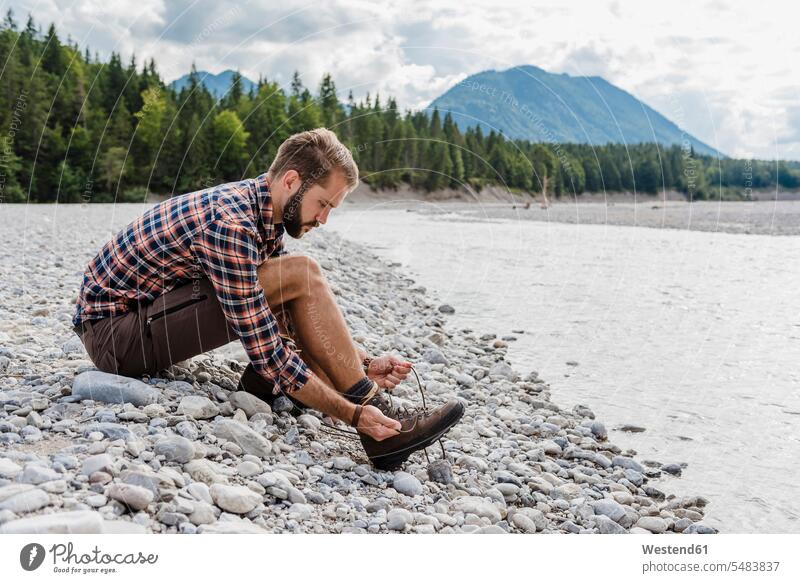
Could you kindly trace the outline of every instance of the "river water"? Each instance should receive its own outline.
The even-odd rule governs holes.
[[[800,532],[799,472],[800,442],[800,237],[777,237],[634,227],[465,218],[457,214],[425,215],[389,205],[377,208],[347,207],[333,214],[325,227],[368,246],[381,256],[396,261],[441,301],[456,307],[449,324],[504,336],[524,329],[510,345],[508,359],[522,373],[535,369],[552,387],[553,401],[568,409],[579,402],[588,405],[609,430],[609,439],[621,447],[636,449],[640,459],[687,464],[681,477],[664,476],[653,484],[668,493],[709,497],[705,522],[725,532]],[[625,423],[646,429],[638,434],[618,430]]]

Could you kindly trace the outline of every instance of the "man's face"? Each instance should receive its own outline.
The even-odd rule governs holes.
[[[341,171],[333,171],[324,186],[317,183],[304,192],[298,178],[297,182],[298,189],[288,200],[283,213],[283,225],[287,234],[294,238],[300,238],[306,233],[320,224],[325,224],[332,209],[338,207],[342,202],[347,193],[348,185]]]

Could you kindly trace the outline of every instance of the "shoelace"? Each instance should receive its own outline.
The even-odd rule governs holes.
[[[394,401],[388,391],[381,391],[379,394],[381,398],[388,398],[390,410],[393,414],[400,416],[405,420],[416,415],[423,417],[427,417],[432,413],[428,411],[424,390],[420,379],[414,367],[410,366],[416,380],[422,401],[422,412],[403,404],[398,407],[394,405]],[[322,421],[321,425],[333,430],[351,439],[357,440],[360,439],[357,431],[345,429]],[[442,459],[446,459],[446,453],[440,437],[437,441],[441,447],[443,456]],[[400,429],[400,433],[407,433],[414,430],[416,423],[410,429],[404,430]],[[431,461],[426,448],[423,451],[429,464]],[[302,411],[293,401],[292,403],[293,408]],[[323,432],[330,434],[334,433],[321,428]]]
[[[403,404],[396,406],[391,396],[387,393],[382,393],[366,403],[376,407],[386,416],[400,421],[412,418],[412,417],[425,418],[431,414],[426,410],[420,411],[414,407]]]

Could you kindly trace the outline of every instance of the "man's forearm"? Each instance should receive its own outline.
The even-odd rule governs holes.
[[[351,422],[356,406],[348,401],[332,388],[327,386],[318,376],[312,374],[309,379],[303,387],[290,394],[304,404],[324,413],[337,418],[348,424]]]

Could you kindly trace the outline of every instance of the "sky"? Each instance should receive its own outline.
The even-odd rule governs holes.
[[[539,1],[469,0],[384,1],[340,0],[313,3],[302,0],[223,2],[214,0],[31,0],[0,2],[3,13],[10,7],[21,27],[30,13],[44,30],[53,21],[62,39],[67,37],[105,58],[114,50],[127,60],[134,52],[139,63],[153,56],[163,78],[168,82],[188,72],[193,61],[199,69],[215,73],[234,68],[255,81],[261,75],[288,87],[293,71],[299,70],[307,87],[316,88],[323,73],[331,72],[343,101],[351,89],[357,99],[367,93],[395,96],[401,108],[425,108],[434,98],[465,77],[489,69],[503,70],[530,63],[550,72],[592,76],[597,75],[631,93],[704,142],[733,157],[800,160],[800,41],[791,2],[648,0]]]

